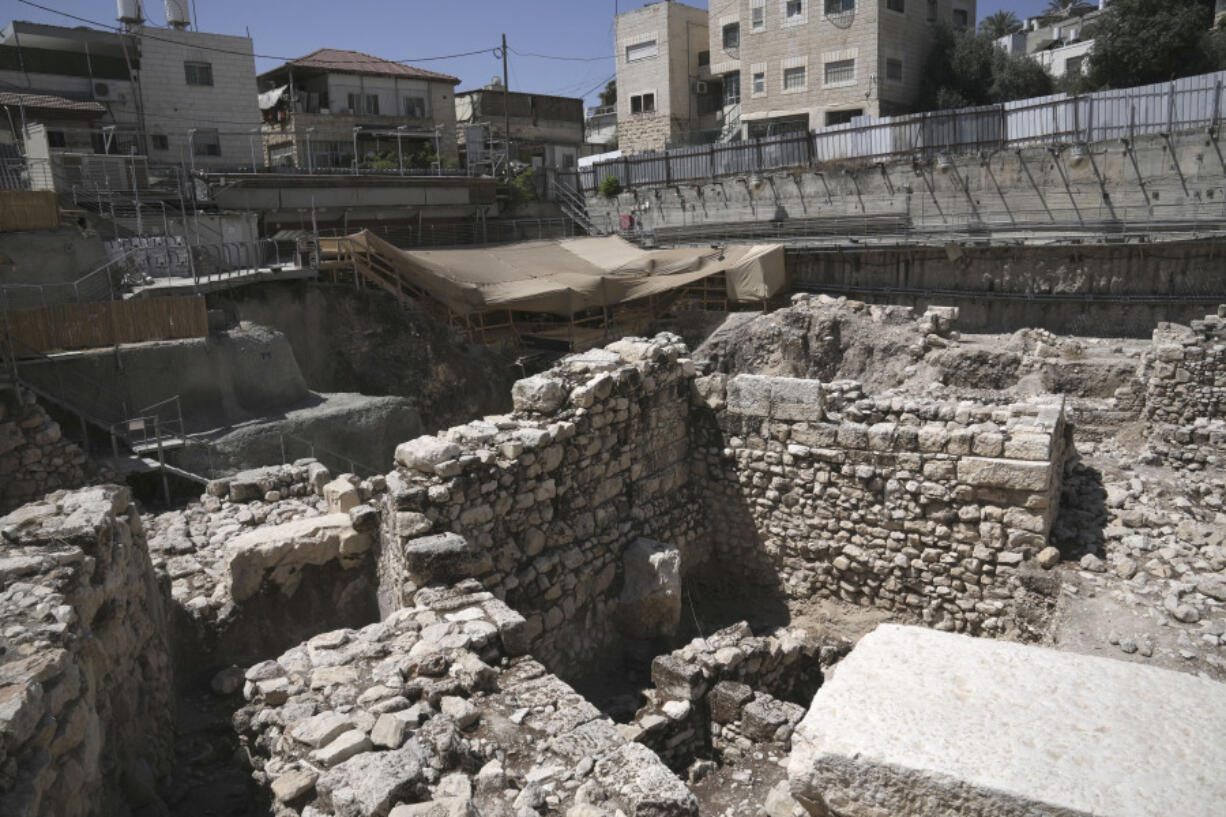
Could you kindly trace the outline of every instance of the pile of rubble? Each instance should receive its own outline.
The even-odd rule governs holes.
[[[261,781],[271,787],[277,815],[368,817],[426,817],[477,813],[521,817],[549,812],[589,815],[692,815],[698,812],[693,795],[650,751],[623,738],[613,723],[533,659],[523,656],[526,645],[525,620],[472,581],[450,590],[419,590],[415,606],[397,611],[377,625],[322,634],[276,658],[247,669],[244,696],[248,703],[234,718]]]
[[[64,438],[60,426],[48,416],[31,391],[20,388],[14,391],[0,392],[0,514],[59,489],[66,489],[105,482],[112,476],[101,469],[74,443]]]

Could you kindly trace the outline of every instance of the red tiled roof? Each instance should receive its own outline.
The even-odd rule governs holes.
[[[361,74],[397,76],[411,78],[446,81],[456,84],[460,82],[459,78],[449,75],[419,68],[415,66],[395,62],[359,52],[324,48],[290,61],[286,65],[295,67],[312,68],[329,71]]]
[[[0,106],[22,106],[33,109],[58,110],[86,113],[105,114],[107,109],[99,103],[90,101],[79,101],[51,95],[0,91]]]

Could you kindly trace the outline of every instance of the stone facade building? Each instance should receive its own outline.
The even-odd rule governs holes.
[[[945,24],[960,29],[976,25],[976,0],[735,0],[704,12],[673,2],[654,3],[617,17],[619,147],[625,152],[657,150],[671,145],[757,137],[844,123],[858,116],[887,116],[911,111],[922,84],[922,69],[932,43],[934,25]],[[706,31],[706,45],[695,45],[694,37]]]
[[[625,152],[657,150],[682,140],[688,133],[717,125],[715,106],[704,103],[696,91],[706,90],[704,77],[708,77],[707,14],[705,10],[666,0],[647,5],[616,17],[617,71],[617,135],[619,149]]]
[[[848,122],[856,116],[885,116],[908,112],[921,89],[923,65],[931,46],[933,26],[942,22],[956,28],[974,27],[976,16],[976,0],[743,0],[719,10],[710,23],[711,74],[722,78],[724,115],[730,125],[740,122],[742,135],[751,138],[780,132],[801,131]]]
[[[540,167],[574,170],[584,141],[584,117],[583,100],[576,98],[518,92],[507,92],[500,83],[455,94],[455,101],[458,141],[465,149],[469,168],[476,168],[500,157],[508,120],[513,159]],[[493,150],[486,140],[493,140]]]
[[[259,75],[260,107],[263,114],[263,142],[268,164],[273,167],[324,168],[352,168],[356,149],[359,162],[390,155],[397,164],[403,158],[406,169],[431,163],[423,157],[437,152],[445,164],[458,162],[455,136],[456,113],[454,91],[458,78],[352,51],[321,49]]]

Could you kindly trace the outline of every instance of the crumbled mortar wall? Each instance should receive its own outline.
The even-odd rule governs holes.
[[[636,714],[634,721],[621,729],[626,736],[649,747],[672,768],[679,771],[699,757],[709,758],[725,747],[735,746],[737,751],[747,750],[747,742],[772,741],[787,744],[791,727],[802,718],[805,708],[795,703],[767,709],[788,714],[767,733],[765,729],[738,730],[732,723],[741,720],[740,709],[756,697],[762,705],[777,698],[808,702],[822,682],[823,671],[848,652],[851,644],[843,641],[824,641],[803,630],[778,628],[758,637],[744,621],[704,637],[696,638],[683,647],[652,660],[652,689],[646,691],[647,702]],[[747,694],[733,701],[729,696],[710,698],[717,685],[730,683],[744,688]],[[785,721],[789,728],[779,731]]]
[[[1153,334],[1153,347],[1141,363],[1137,377],[1144,394],[1145,414],[1150,424],[1150,448],[1159,459],[1172,466],[1196,470],[1219,463],[1226,448],[1226,305],[1221,305],[1217,312],[1185,327],[1177,324],[1160,324]]]
[[[916,615],[938,629],[1002,634],[1015,628],[1012,606],[1020,566],[1044,548],[1058,507],[1065,442],[1063,399],[1001,407],[942,403],[906,398],[865,398],[855,382],[832,383],[741,375],[729,381],[716,374],[696,382],[696,402],[708,410],[705,470],[712,538],[720,563],[737,566],[739,574],[793,598],[832,597]]]
[[[47,415],[32,392],[22,390],[0,393],[0,513],[4,513],[57,489],[72,489],[106,480],[96,465],[75,443],[63,438],[60,426]]]
[[[327,468],[313,459],[302,459],[292,464],[249,470],[210,483],[201,498],[181,510],[146,516],[155,571],[170,582],[177,666],[186,673],[234,662],[247,663],[270,656],[321,630],[364,624],[377,619],[375,576],[370,549],[377,534],[378,514],[374,507],[387,487],[381,475],[364,481],[347,474],[333,480]]]
[[[157,804],[157,780],[167,774],[173,753],[173,686],[164,596],[150,563],[140,519],[127,488],[103,486],[71,492],[57,492],[0,519],[0,630],[5,636],[0,655],[0,813],[9,817],[107,815],[122,813],[123,803],[134,809]]]
[[[614,618],[620,588],[623,550],[640,537],[654,539],[680,550],[682,574],[689,574],[707,559],[700,488],[690,478],[689,392],[693,369],[678,338],[664,333],[652,340],[624,339],[606,348],[564,358],[553,370],[518,382],[514,388],[515,414],[490,418],[406,443],[397,449],[398,469],[389,475],[380,562],[381,607],[385,612],[410,603],[419,584],[473,577],[527,618],[532,655],[563,676],[589,671],[617,639]],[[458,534],[462,540],[436,537],[440,533]]]
[[[570,806],[591,806],[581,814],[607,815],[618,809],[629,817],[686,817],[697,814],[697,804],[689,790],[649,751],[628,741],[594,707],[525,653],[527,643],[526,621],[471,579],[448,589],[426,588],[415,594],[415,603],[364,629],[329,632],[246,670],[245,705],[234,717],[258,781],[271,789],[276,817],[337,815],[367,817],[482,814],[569,813]]]

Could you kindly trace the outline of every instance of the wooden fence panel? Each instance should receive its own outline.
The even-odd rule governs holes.
[[[0,190],[0,232],[7,232],[31,230],[56,229],[60,222],[58,205],[56,194],[52,191]]]
[[[206,337],[208,333],[207,313],[204,296],[180,297],[167,296],[156,298],[62,304],[36,309],[10,312],[8,318],[11,332],[17,343],[18,357],[24,351],[48,352],[102,347],[125,343]]]

